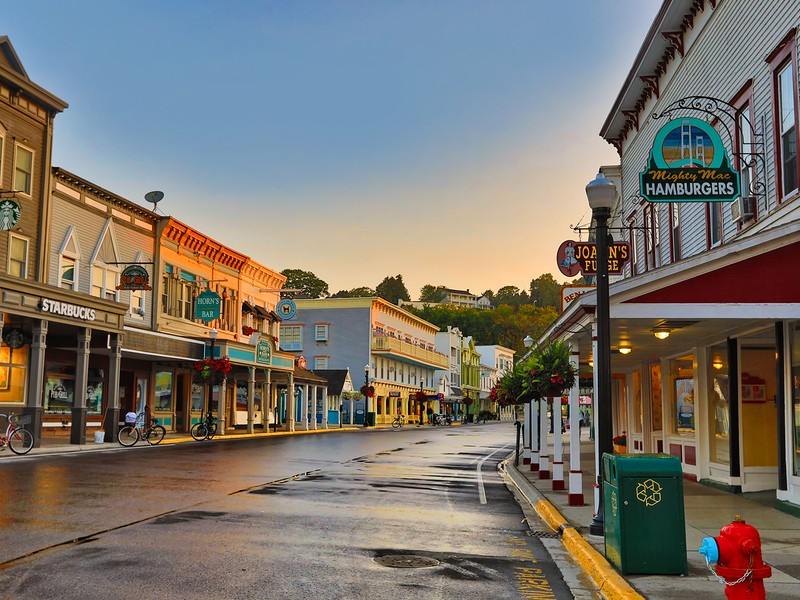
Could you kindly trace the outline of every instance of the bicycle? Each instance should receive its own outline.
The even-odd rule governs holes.
[[[145,416],[143,412],[137,415],[134,422],[128,423],[119,430],[117,437],[118,441],[122,446],[129,447],[135,445],[140,439],[144,439],[150,445],[157,445],[163,440],[166,434],[166,429],[162,426],[158,424],[158,419],[151,417],[149,426],[145,429],[144,422]]]
[[[392,427],[395,428],[402,428],[405,424],[405,416],[401,414],[397,414],[392,423]]]
[[[197,423],[191,428],[190,433],[193,439],[197,441],[201,441],[206,439],[210,440],[217,434],[217,419],[213,415],[211,411],[209,411],[203,420]]]
[[[24,425],[30,423],[31,419],[30,415],[26,415],[18,416],[13,413],[7,414],[0,414],[0,417],[6,418],[8,422],[7,428],[4,436],[0,437],[0,449],[8,446],[14,454],[22,455],[26,454],[33,448],[34,444],[33,434],[24,428]]]

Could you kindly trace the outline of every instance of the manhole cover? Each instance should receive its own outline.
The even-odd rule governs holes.
[[[430,567],[438,565],[439,561],[435,559],[427,557],[415,555],[387,555],[374,558],[375,562],[387,567],[400,568],[415,568]]]

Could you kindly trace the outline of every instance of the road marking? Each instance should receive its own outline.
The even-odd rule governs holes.
[[[486,456],[479,461],[477,465],[477,471],[478,487],[480,502],[482,504],[487,504],[487,501],[483,481],[481,469],[484,462],[493,455],[506,449],[510,444],[506,444],[505,446],[496,450],[490,454]]]

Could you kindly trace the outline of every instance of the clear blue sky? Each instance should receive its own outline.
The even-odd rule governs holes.
[[[374,288],[384,277],[402,274],[413,300],[425,283],[480,292],[510,284],[526,290],[531,279],[549,271],[562,281],[554,256],[561,241],[575,237],[570,226],[588,218],[584,187],[601,165],[618,163],[617,153],[598,134],[662,0],[333,0],[327,1],[259,0],[3,0],[0,34],[8,35],[32,80],[71,104],[56,120],[53,163],[144,206],[144,193],[161,189],[166,195],[158,208],[273,269],[296,268],[312,271],[335,291],[365,285]]]

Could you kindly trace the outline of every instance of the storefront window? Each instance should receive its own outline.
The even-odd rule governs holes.
[[[729,417],[730,413],[729,404],[728,354],[726,345],[720,344],[710,348],[709,355],[708,377],[711,388],[708,395],[710,402],[710,413],[708,421],[710,430],[709,434],[710,442],[710,461],[726,465],[730,463],[729,446]]]
[[[663,430],[662,406],[662,377],[660,364],[650,365],[650,382],[651,394],[652,416],[652,431],[657,432]]]
[[[44,408],[45,414],[56,415],[70,415],[74,404],[74,367],[69,366],[49,365],[46,380],[44,396]]]
[[[88,383],[86,398],[87,414],[92,415],[98,415],[102,414],[103,388],[103,380],[92,380],[91,377]]]
[[[792,331],[790,335],[791,349],[791,374],[792,388],[791,392],[792,406],[792,420],[791,424],[792,428],[793,462],[793,474],[800,477],[800,323],[795,323],[792,327]]]
[[[200,385],[196,383],[193,383],[191,393],[191,410],[194,412],[202,412],[204,409],[204,392],[205,386]]]
[[[157,411],[172,411],[173,382],[173,375],[172,371],[157,371],[155,378],[155,400],[154,409]]]
[[[27,360],[27,348],[19,348],[13,349],[4,344],[0,349],[0,402],[7,403],[15,403],[24,404],[25,400],[25,384]]]
[[[694,435],[695,427],[695,399],[693,361],[691,355],[670,361],[670,371],[672,387],[671,410],[674,432],[683,435]]]

